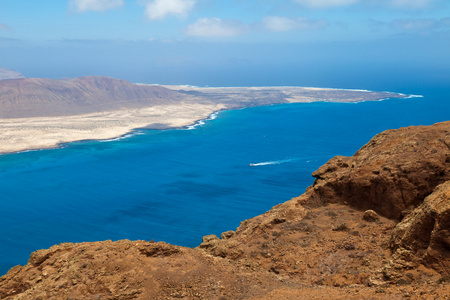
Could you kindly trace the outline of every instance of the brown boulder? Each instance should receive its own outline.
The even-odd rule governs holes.
[[[363,216],[362,219],[369,222],[374,222],[380,219],[379,218],[378,214],[375,211],[371,210],[366,210],[368,211],[365,211]]]
[[[416,253],[424,262],[445,274],[450,275],[450,236],[449,232],[450,228],[450,181],[438,186],[434,192],[425,199],[423,203],[401,222],[395,228],[392,234],[391,242],[391,246],[394,250],[403,249],[410,250]]]
[[[429,195],[437,185],[450,179],[450,122],[444,122],[429,126],[415,126],[386,131],[377,135],[351,157],[336,156],[312,174],[316,179],[314,183],[299,200],[301,204],[317,205],[327,202],[347,203],[360,209],[372,209],[386,217],[400,220],[406,212],[420,205],[425,197]]]

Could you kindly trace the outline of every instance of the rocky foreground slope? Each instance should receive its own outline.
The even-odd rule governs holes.
[[[312,174],[316,179],[303,195],[276,206],[264,214],[242,222],[236,230],[224,232],[219,239],[216,235],[205,236],[201,245],[194,249],[146,241],[110,241],[72,244],[66,243],[32,253],[27,265],[14,267],[0,279],[0,299],[280,299],[450,299],[450,121],[429,126],[412,127],[386,131],[376,136],[352,157],[335,157]]]

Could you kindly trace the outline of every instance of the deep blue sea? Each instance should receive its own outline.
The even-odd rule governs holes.
[[[67,144],[63,148],[4,155],[0,155],[0,275],[16,264],[25,264],[32,251],[64,242],[77,242],[101,240],[138,239],[161,241],[193,247],[201,243],[202,236],[236,229],[241,221],[265,212],[275,205],[301,194],[314,181],[310,174],[334,155],[351,155],[382,130],[412,125],[427,125],[450,119],[450,87],[443,84],[436,86],[428,84],[394,89],[388,86],[378,89],[423,95],[422,98],[399,99],[353,104],[320,103],[302,104],[287,104],[220,112],[215,119],[206,121],[193,129],[159,130],[138,130],[130,137],[109,141],[90,141]]]

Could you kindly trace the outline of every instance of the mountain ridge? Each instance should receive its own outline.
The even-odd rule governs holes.
[[[255,106],[300,102],[306,103],[319,101],[344,102],[375,101],[388,98],[406,98],[408,95],[386,92],[373,92],[362,90],[328,89],[324,88],[286,87],[243,87],[221,88],[205,88],[181,86],[168,86],[131,83],[125,80],[102,76],[84,76],[71,79],[17,78],[0,80],[0,119],[71,116],[127,109],[138,109],[152,107],[160,105],[177,105],[184,102],[205,105],[223,105],[225,109],[236,109]]]
[[[178,102],[184,96],[176,92],[160,86],[148,86],[132,84],[127,81],[103,76],[87,76],[73,79],[55,80],[57,79],[28,78],[8,79],[0,81],[0,118],[15,118],[34,117],[75,115],[122,109],[140,108],[160,104],[172,104]]]

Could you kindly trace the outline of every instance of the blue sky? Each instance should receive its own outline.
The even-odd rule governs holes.
[[[230,78],[232,73],[248,72],[247,76],[267,74],[268,78],[263,84],[269,84],[274,72],[286,71],[305,79],[308,70],[316,76],[338,73],[339,68],[377,68],[381,65],[404,67],[413,64],[422,67],[432,66],[450,68],[450,0],[283,0],[279,1],[261,0],[57,0],[0,0],[0,66],[16,69],[31,77],[71,77],[85,75],[104,75],[124,78],[133,81],[150,81],[164,83],[211,84],[214,78],[220,80],[221,74],[228,74],[221,84],[239,84],[239,78]],[[273,84],[283,84],[278,77]]]

